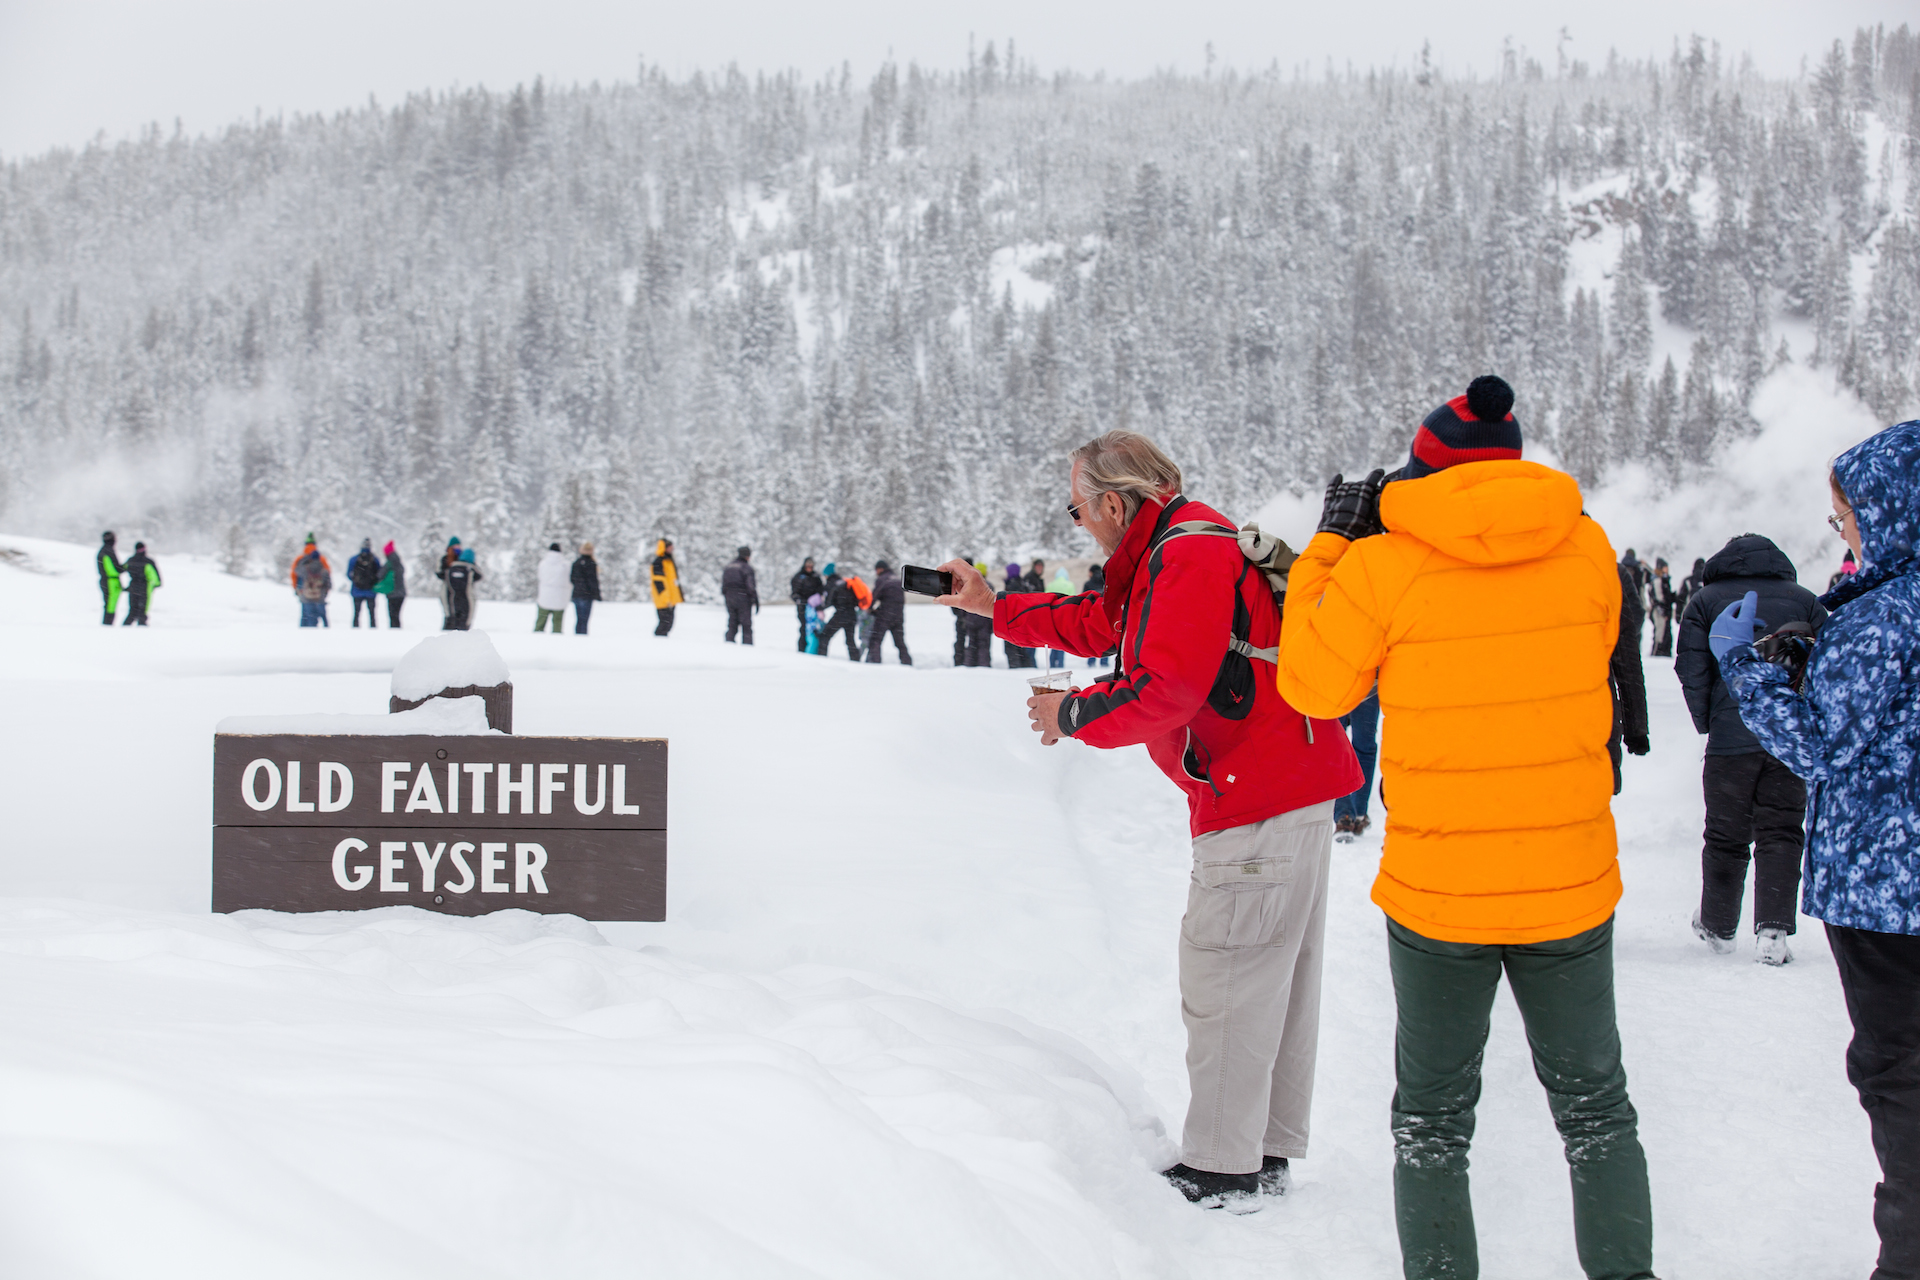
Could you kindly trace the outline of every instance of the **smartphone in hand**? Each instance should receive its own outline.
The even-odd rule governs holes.
[[[902,565],[903,590],[917,594],[934,597],[951,595],[954,589],[953,574],[949,572],[910,565]]]

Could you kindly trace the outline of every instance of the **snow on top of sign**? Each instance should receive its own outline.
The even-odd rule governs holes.
[[[216,724],[215,733],[247,735],[286,734],[315,735],[457,735],[493,733],[488,725],[484,700],[477,695],[451,699],[435,698],[414,709],[388,714],[307,713],[303,714],[235,716],[226,717]]]
[[[392,673],[391,692],[393,696],[410,701],[430,697],[446,689],[470,686],[489,687],[507,682],[510,678],[509,670],[488,636],[480,631],[451,631],[426,639],[403,655]]]

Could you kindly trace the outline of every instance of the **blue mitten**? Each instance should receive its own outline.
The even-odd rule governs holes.
[[[1713,622],[1708,637],[1709,647],[1717,662],[1736,646],[1752,644],[1764,624],[1757,616],[1757,593],[1749,590],[1741,600],[1728,605]]]

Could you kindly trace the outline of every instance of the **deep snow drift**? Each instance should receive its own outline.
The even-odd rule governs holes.
[[[459,920],[403,908],[320,916],[208,914],[211,733],[223,716],[381,712],[396,659],[439,624],[431,598],[411,602],[408,633],[297,630],[291,593],[158,552],[165,577],[148,630],[101,629],[89,548],[0,537],[0,693],[6,836],[0,854],[0,1272],[11,1277],[1045,1276],[1397,1277],[1390,1180],[1391,1005],[1380,915],[1366,900],[1378,839],[1336,848],[1325,1017],[1313,1146],[1290,1196],[1247,1218],[1192,1210],[1157,1178],[1186,1102],[1174,966],[1188,855],[1182,804],[1140,750],[1042,749],[1025,726],[1019,673],[951,669],[948,612],[909,609],[916,670],[795,655],[790,610],[768,605],[757,649],[721,645],[719,612],[687,605],[671,639],[654,639],[650,609],[601,605],[590,637],[531,635],[532,606],[483,602],[478,615],[512,672],[520,732],[669,736],[673,744],[668,922],[601,926],[516,912]],[[1686,931],[1697,893],[1700,751],[1666,661],[1648,660],[1655,754],[1630,762],[1619,814],[1626,885],[1618,935],[1620,1020],[1654,1182],[1657,1258],[1663,1276],[1863,1274],[1871,1265],[1873,1156],[1842,1066],[1847,1021],[1819,928],[1802,928],[1786,970],[1708,954]],[[1565,1169],[1510,999],[1496,1010],[1473,1172],[1485,1276],[1576,1275]]]

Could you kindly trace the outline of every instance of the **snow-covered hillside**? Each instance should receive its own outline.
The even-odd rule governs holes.
[[[230,713],[381,710],[393,661],[439,621],[430,599],[410,604],[412,634],[297,630],[289,592],[170,557],[148,630],[101,629],[87,547],[0,537],[0,775],[8,820],[0,868],[0,1272],[10,1277],[766,1277],[1397,1277],[1387,1127],[1393,1023],[1380,913],[1366,901],[1378,839],[1337,849],[1314,1145],[1289,1196],[1246,1218],[1193,1210],[1157,1178],[1186,1101],[1174,966],[1188,855],[1182,804],[1141,752],[1040,747],[1025,726],[1017,673],[946,668],[952,619],[937,607],[908,611],[919,669],[860,667],[792,654],[788,612],[768,607],[758,649],[723,646],[716,612],[687,606],[671,639],[651,637],[651,610],[604,605],[589,637],[531,635],[532,606],[485,601],[478,616],[513,670],[522,733],[661,734],[672,739],[670,914],[665,924],[596,926],[516,912],[457,920],[401,907],[348,915],[208,914],[211,726]],[[1706,954],[1685,927],[1697,894],[1699,749],[1666,662],[1649,660],[1655,754],[1629,763],[1619,813],[1627,889],[1618,932],[1620,1021],[1652,1171],[1660,1273],[1675,1276],[1863,1274],[1871,1262],[1873,1158],[1842,1064],[1847,1019],[1819,929],[1803,929],[1786,970]],[[1510,1000],[1497,1008],[1473,1167],[1485,1276],[1575,1275],[1565,1168]]]

